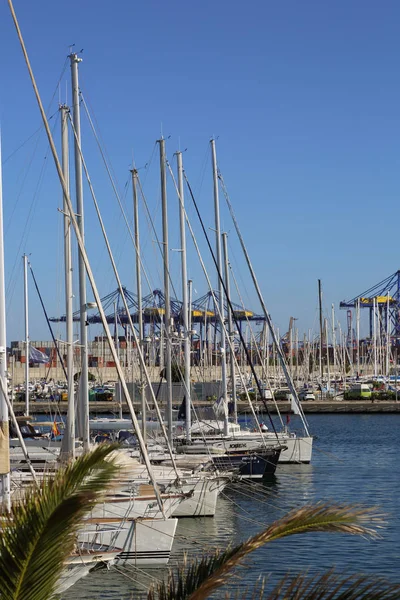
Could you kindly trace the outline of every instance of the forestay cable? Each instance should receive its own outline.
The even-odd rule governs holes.
[[[230,201],[224,181],[220,172],[218,172],[218,177],[221,183],[224,196],[240,242],[257,294],[275,346],[288,386],[297,406],[303,422],[307,436],[309,436],[308,425],[291,376],[288,370],[284,356],[273,327],[271,318],[267,309],[253,268],[242,236]],[[257,379],[256,379],[259,389],[260,387]]]
[[[112,356],[116,365],[117,372],[120,379],[124,394],[130,413],[144,461],[146,465],[152,484],[154,488],[158,504],[163,515],[165,518],[165,511],[146,448],[140,429],[134,408],[124,376],[124,375],[114,343],[94,277],[83,240],[72,204],[68,188],[57,153],[56,149],[34,76],[25,45],[14,9],[12,0],[8,0],[8,3],[23,53],[39,109],[46,131],[57,172],[66,202],[71,222],[73,226],[78,244],[97,305]],[[139,347],[139,355],[143,362],[143,356]]]
[[[185,218],[187,224],[202,268],[214,302],[215,307],[228,342],[229,347],[233,350],[232,341],[226,329],[223,317],[220,310],[219,304],[216,299],[204,262],[201,255],[199,247],[188,217],[186,209],[181,199],[176,181],[170,165],[167,160],[167,165],[169,169],[171,177],[174,183],[175,187]],[[185,172],[183,170],[183,174],[189,189],[207,241],[216,265],[217,266],[215,258],[205,229],[197,208],[192,191]],[[242,384],[245,390],[246,395],[260,434],[262,434],[261,428],[256,416],[254,409],[249,396],[247,388],[244,383],[243,377],[241,371],[238,369]],[[273,421],[269,412],[268,407],[266,407],[267,412],[278,443],[280,443]],[[232,352],[236,368],[238,368],[238,364],[234,352]],[[261,436],[262,442],[266,446],[264,436]],[[224,286],[225,294],[226,294],[225,284]],[[233,311],[232,304],[230,309]],[[218,274],[220,275],[219,271],[217,267]]]
[[[147,385],[148,385],[157,414],[160,423],[161,429],[166,441],[168,452],[178,479],[179,475],[176,465],[171,446],[170,446],[167,434],[158,404],[151,383],[150,377],[147,370],[137,334],[133,324],[129,308],[113,255],[104,224],[88,171],[87,166],[82,153],[81,147],[70,113],[68,115],[79,153],[85,173],[91,194],[102,232],[106,245],[119,290],[133,335],[138,352],[140,361],[145,374]],[[139,433],[136,430],[136,435]]]

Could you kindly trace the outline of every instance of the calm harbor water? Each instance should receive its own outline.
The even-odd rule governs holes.
[[[310,534],[285,539],[260,549],[252,555],[230,580],[230,585],[216,596],[222,598],[227,590],[239,590],[243,598],[252,596],[245,590],[255,582],[259,575],[270,575],[271,583],[284,574],[307,570],[311,573],[334,566],[339,571],[359,572],[382,575],[394,581],[400,582],[398,568],[400,561],[400,503],[399,484],[400,474],[399,439],[400,415],[373,414],[369,415],[309,415],[310,429],[315,436],[313,460],[312,465],[295,465],[279,466],[273,481],[262,484],[241,484],[227,491],[218,499],[218,509],[215,518],[185,519],[179,521],[171,566],[182,560],[185,551],[192,557],[200,554],[205,550],[242,541],[291,509],[307,503],[323,500],[378,506],[387,516],[387,524],[381,533],[380,539],[373,540],[334,534]],[[146,597],[146,591],[153,578],[163,578],[166,570],[150,570],[149,575],[130,569],[112,569],[91,574],[65,593],[62,600],[95,600],[99,599],[124,600]]]

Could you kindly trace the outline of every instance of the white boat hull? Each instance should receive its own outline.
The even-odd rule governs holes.
[[[219,477],[211,478],[200,478],[193,488],[193,483],[183,484],[183,490],[188,491],[192,490],[192,496],[182,501],[175,509],[173,513],[173,517],[213,517],[215,514],[218,495],[226,486],[229,482],[231,478]]]
[[[125,499],[123,496],[112,498],[107,498],[105,502],[97,504],[91,513],[91,518],[109,518],[118,517],[122,519],[151,518],[163,518],[162,514],[155,497],[148,498],[139,496],[131,497],[127,494]],[[169,518],[182,500],[182,494],[178,493],[167,497],[163,496],[164,515]]]
[[[62,573],[57,582],[56,589],[56,597],[57,597],[75,584],[76,582],[84,577],[99,564],[111,564],[115,559],[117,553],[100,551],[100,552],[91,551],[87,553],[84,552],[75,556],[71,556],[66,563]]]
[[[126,545],[122,552],[117,557],[118,564],[131,563],[140,566],[156,566],[168,564],[170,557],[178,520],[174,518],[164,520],[140,520],[136,521],[136,527],[134,539],[131,541],[131,545]]]
[[[311,462],[313,439],[310,435],[309,437],[302,437],[290,438],[286,441],[283,442],[287,449],[282,451],[278,463],[303,463],[307,464]]]
[[[92,548],[108,548],[117,552],[115,560],[117,564],[131,564],[148,567],[166,565],[169,561],[178,520],[174,518],[167,519],[138,519],[126,521],[104,520],[86,522],[83,529],[78,533],[78,540],[80,544],[90,544]]]
[[[276,447],[279,443],[284,447],[279,458],[279,464],[286,463],[311,463],[313,439],[311,436],[292,436],[278,433],[278,438],[271,433],[263,434],[263,440],[259,432],[242,431],[234,436],[225,437],[221,436],[206,436],[204,438],[209,445],[221,449],[225,449],[225,452],[250,451],[256,451],[263,447]],[[194,453],[197,444],[195,442],[192,447]],[[204,440],[199,440],[199,445],[204,445]]]

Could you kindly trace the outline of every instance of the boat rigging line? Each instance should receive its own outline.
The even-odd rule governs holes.
[[[137,180],[139,189],[142,199],[144,205],[156,240],[157,244],[156,244],[159,249],[160,254],[162,255],[162,241],[160,241],[158,234],[155,228],[154,221],[151,215],[149,208],[143,189],[139,176],[137,174]],[[169,269],[169,278],[171,287],[175,298],[178,297],[177,291],[172,278]],[[166,161],[167,166],[169,161]]]
[[[79,93],[94,137],[109,178],[113,191],[118,203],[122,215],[130,237],[136,252],[138,251],[133,233],[123,205],[113,177],[104,151],[101,145],[100,140],[95,127],[84,98],[82,92]],[[143,272],[150,291],[151,292],[154,288],[150,282],[140,253],[140,258],[141,268]],[[141,185],[139,181],[139,187],[141,191]],[[71,119],[70,120],[73,128],[73,126]]]
[[[25,222],[19,245],[16,253],[14,263],[9,276],[6,290],[7,304],[10,305],[14,294],[17,278],[15,275],[15,270],[21,255],[21,251],[23,244],[27,242],[30,232],[33,220],[33,214],[36,208],[37,200],[43,181],[44,175],[48,162],[47,160],[48,156],[49,146],[48,146],[42,163],[37,182],[30,205]],[[6,235],[10,226],[26,181],[27,171],[26,171],[19,191],[7,224],[5,230]],[[39,139],[38,139],[28,165],[28,171],[30,168],[37,150]],[[54,122],[52,132],[53,134],[58,121],[58,117]]]
[[[216,269],[217,274],[222,286],[228,304],[243,347],[245,352],[248,363],[257,386],[258,390],[277,440],[279,439],[269,408],[265,400],[261,387],[260,382],[258,378],[242,333],[240,327],[239,322],[236,316],[231,300],[228,295],[225,283],[222,275],[219,269],[215,254],[211,245],[208,234],[206,229],[190,184],[184,170],[184,177],[195,209],[212,258]]]
[[[254,410],[253,404],[250,399],[248,391],[244,381],[242,373],[238,366],[237,360],[234,352],[232,342],[226,328],[219,305],[217,301],[202,257],[185,207],[182,202],[177,184],[169,162],[167,160],[167,165],[183,210],[188,227],[190,233],[202,268],[214,302],[214,306],[221,323],[221,326],[229,346],[232,351],[232,355],[235,361],[235,365],[238,371],[242,385],[245,391],[248,402],[260,434],[262,433],[261,428]],[[280,442],[271,417],[269,414],[270,421],[275,433],[278,443]],[[263,436],[261,438],[265,446],[267,445]],[[186,173],[183,170],[183,175],[187,181]],[[238,325],[235,319],[236,327]],[[184,380],[183,383],[185,385]]]
[[[57,340],[55,336],[44,304],[42,296],[40,292],[36,278],[33,271],[32,266],[28,259],[28,264],[32,277],[40,303],[42,307],[47,324],[55,347],[56,349],[65,378],[68,380],[68,378],[63,358],[62,357]],[[29,360],[29,357],[26,358]]]
[[[240,302],[245,314],[246,322],[250,330],[250,336],[254,343],[257,356],[260,362],[261,367],[263,376],[271,393],[279,419],[283,428],[284,425],[282,416],[277,403],[272,392],[272,388],[269,377],[266,372],[265,367],[264,361],[262,359],[261,353],[255,337],[251,323],[247,316],[242,296],[239,288],[238,283],[232,268],[231,264],[229,264],[230,271],[234,282],[235,288],[239,298]]]
[[[167,448],[176,474],[179,481],[179,474],[177,470],[176,465],[171,446],[169,443],[167,433],[163,421],[157,400],[154,393],[149,375],[146,367],[142,349],[140,345],[136,330],[134,327],[129,308],[110,244],[105,228],[97,200],[80,144],[77,138],[76,131],[70,113],[68,114],[72,130],[76,141],[79,154],[91,194],[103,236],[107,249],[119,291],[126,313],[138,352],[140,363],[144,371],[146,378],[146,382],[150,389],[152,400],[154,404],[162,432],[167,444]],[[112,342],[113,348],[117,357],[117,350]],[[134,423],[137,437],[138,432]],[[122,384],[122,379],[119,375],[121,382]],[[99,310],[100,313],[100,306],[98,306]]]
[[[112,356],[113,357],[126,401],[136,433],[141,452],[151,481],[153,486],[158,506],[165,519],[165,510],[146,448],[140,429],[139,425],[123,372],[114,343],[94,277],[75,213],[73,207],[68,188],[58,156],[50,128],[47,119],[28,55],[25,44],[14,8],[12,0],[8,0],[8,4],[16,30],[34,91],[38,106],[46,131],[55,165],[67,206],[71,223],[74,229],[79,249],[82,255],[87,274],[99,312]],[[141,361],[143,361],[142,351],[138,348]],[[134,336],[136,335],[133,329]]]
[[[302,419],[306,434],[309,436],[308,426],[307,421],[296,391],[291,375],[288,370],[284,356],[276,335],[269,312],[267,310],[250,258],[236,219],[222,175],[219,170],[218,175],[229,211],[235,227],[247,264],[266,320],[277,352],[286,381],[294,400],[297,406]],[[258,386],[260,390],[258,379],[256,379]],[[247,348],[245,353],[248,354]]]
[[[38,133],[45,129],[43,123],[30,135],[13,151],[6,157],[2,163],[4,165],[10,159],[31,140]],[[60,84],[66,69],[68,62],[68,56],[65,60],[64,64],[57,82],[52,96],[48,104],[47,108],[46,113],[49,111],[56,94],[59,89]],[[58,114],[59,110],[58,108],[53,114],[48,117],[49,122],[54,116]]]

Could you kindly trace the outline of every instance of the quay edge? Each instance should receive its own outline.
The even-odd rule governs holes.
[[[307,414],[350,414],[389,413],[400,413],[400,402],[380,400],[346,401],[318,401],[302,402],[303,411]],[[31,406],[31,412],[34,414],[55,414],[57,411],[62,414],[66,414],[67,408],[67,402],[60,402],[32,401]],[[117,414],[119,411],[119,403],[115,402],[104,402],[92,401],[89,408],[90,413],[99,414]],[[282,414],[287,414],[292,412],[289,402],[277,402],[279,410]],[[248,414],[250,410],[247,402],[238,402],[238,414]],[[21,402],[14,402],[14,411],[18,414],[23,414],[25,405]],[[194,403],[195,407],[200,407],[209,406],[209,402],[195,401]],[[276,414],[276,406],[272,403],[268,401],[268,408],[272,414]],[[135,408],[139,413],[140,408],[139,404],[137,402]],[[258,402],[258,407],[261,412],[265,412],[262,407]],[[129,410],[122,409],[127,413]]]

